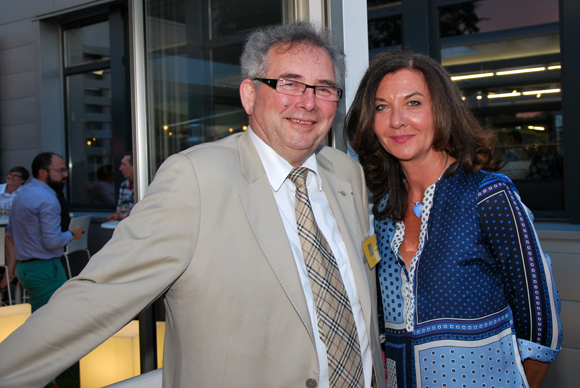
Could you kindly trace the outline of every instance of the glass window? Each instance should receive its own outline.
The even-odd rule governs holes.
[[[370,9],[387,6],[398,5],[399,5],[403,2],[400,0],[367,0],[367,8]]]
[[[231,36],[237,34],[244,34],[255,29],[258,26],[281,24],[281,20],[283,1],[277,1],[250,0],[244,1],[220,0],[213,0],[210,2],[211,12],[211,27],[212,39]]]
[[[375,55],[388,48],[399,47],[402,45],[402,31],[403,23],[401,11],[401,1],[396,2],[387,0],[367,0],[368,18],[368,33],[369,55],[371,58]]]
[[[442,64],[447,67],[462,90],[466,100],[486,126],[496,131],[498,136],[497,151],[507,163],[500,171],[513,180],[525,204],[540,217],[557,218],[564,216],[563,141],[561,90],[560,80],[559,13],[557,0],[475,0],[438,8],[438,17]]]
[[[201,143],[218,140],[233,133],[244,131],[247,127],[247,117],[239,99],[239,87],[241,80],[239,61],[243,45],[248,33],[260,27],[283,23],[283,9],[287,9],[284,1],[254,0],[244,2],[195,0],[191,1],[179,0],[168,1],[146,0],[145,20],[147,60],[147,72],[150,170],[154,173],[162,162],[172,154]]]
[[[508,59],[559,53],[559,15],[558,0],[478,0],[471,2],[465,2],[438,8],[438,14],[439,32],[441,40],[441,60],[443,65],[448,66],[470,63]]]
[[[131,136],[130,105],[126,78],[128,63],[121,58],[127,57],[123,43],[124,37],[117,35],[111,44],[109,30],[124,31],[124,10],[117,8],[90,21],[75,21],[63,25],[63,55],[66,66],[62,69],[65,77],[67,156],[70,172],[68,190],[68,200],[73,210],[114,210],[120,184],[124,179],[118,169],[119,163],[125,152],[131,149]]]
[[[69,202],[75,204],[90,204],[111,205],[115,204],[115,184],[114,163],[112,153],[111,108],[111,84],[110,69],[70,75],[67,79],[68,113],[67,120],[69,148],[71,165],[71,178]]]
[[[561,86],[559,82],[529,82],[522,85],[517,83],[494,86],[483,86],[463,85],[464,97],[485,125],[497,131],[498,139],[496,150],[507,163],[500,171],[514,181],[525,204],[534,211],[543,211],[542,216],[549,217],[560,216],[564,209],[563,143],[564,139],[561,108]]]
[[[81,27],[69,29],[64,31],[65,50],[65,66],[69,67],[106,60],[110,58],[109,35],[109,24],[107,20],[103,22]]]
[[[562,115],[560,110],[548,110],[550,106],[538,106],[536,111],[523,111],[514,112],[509,110],[495,109],[489,110],[490,114],[487,118],[489,125],[497,131],[499,140],[497,149],[507,163],[500,171],[512,179],[516,185],[524,203],[530,208],[536,211],[552,212],[564,210],[563,149]]]
[[[68,156],[70,165],[69,202],[75,205],[113,205],[115,201],[115,192],[111,140],[111,78],[110,65],[109,22],[108,20],[97,23],[63,30],[66,83]]]

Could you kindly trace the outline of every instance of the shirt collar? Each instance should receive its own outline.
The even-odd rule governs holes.
[[[45,188],[49,190],[56,195],[56,191],[45,182],[40,180],[36,178],[32,178],[32,179],[29,184],[31,183],[35,183],[34,184]]]
[[[260,138],[249,127],[247,131],[248,131],[261,160],[272,189],[276,192],[280,189],[289,174],[294,167],[289,163]],[[315,154],[312,154],[302,165],[315,173],[314,175],[319,190],[322,191],[322,182],[318,170],[317,162]]]

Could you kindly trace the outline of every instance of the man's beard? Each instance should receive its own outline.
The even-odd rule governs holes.
[[[62,192],[64,188],[65,184],[65,180],[64,179],[60,181],[52,180],[50,176],[51,175],[47,175],[47,179],[46,182],[48,186],[52,188],[55,192]]]

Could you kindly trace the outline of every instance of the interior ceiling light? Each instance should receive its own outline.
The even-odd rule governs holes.
[[[538,95],[552,93],[558,93],[562,90],[558,89],[545,89],[547,90],[542,90],[526,91],[521,94],[525,95]]]
[[[544,71],[547,69],[544,67],[537,67],[535,68],[529,68],[512,70],[504,71],[500,71],[496,72],[496,75],[500,76],[505,75],[509,75],[525,73],[536,72]]]
[[[551,70],[556,70],[561,69],[561,65],[556,65],[552,66],[548,66],[548,68],[546,69]]]
[[[456,81],[468,79],[482,78],[489,77],[493,76],[495,74],[493,72],[489,72],[487,73],[483,73],[464,75],[456,76],[452,76],[451,79],[452,81]]]
[[[528,126],[528,129],[532,130],[543,131],[545,130],[545,127],[537,126]]]
[[[492,94],[488,94],[487,98],[490,99],[499,98],[514,97],[521,96],[521,93],[514,90],[513,92],[509,93]]]

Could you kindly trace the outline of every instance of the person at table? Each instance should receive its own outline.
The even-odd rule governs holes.
[[[7,182],[3,184],[0,184],[0,210],[3,216],[9,216],[13,200],[18,193],[21,187],[28,179],[30,175],[27,169],[21,166],[18,166],[11,168],[7,175]],[[7,287],[7,275],[9,275],[12,284],[16,284],[17,279],[14,275],[15,263],[12,258],[14,257],[13,246],[11,240],[7,238],[5,242],[5,251],[8,273],[4,272],[0,281],[0,291],[3,292]]]
[[[17,166],[10,169],[7,175],[6,183],[0,185],[0,207],[5,210],[9,210],[12,204],[13,199],[18,193],[20,188],[28,179],[30,175],[27,169],[21,166]]]
[[[119,191],[118,205],[117,206],[116,212],[108,217],[109,221],[121,220],[127,217],[130,213],[135,204],[134,195],[134,178],[133,159],[131,153],[127,153],[122,159],[119,169],[125,179],[121,184]]]
[[[79,276],[68,281],[50,301],[0,345],[0,354],[10,354],[0,365],[0,387],[40,385],[106,340],[157,298],[164,294],[167,317],[164,357],[163,387],[386,387],[377,330],[375,274],[364,257],[361,244],[369,235],[369,217],[365,184],[360,165],[339,150],[319,145],[324,141],[333,122],[342,92],[338,87],[344,75],[344,54],[330,42],[330,34],[302,21],[251,33],[241,56],[243,78],[239,93],[250,123],[248,130],[215,142],[199,145],[169,157],[160,167],[144,198],[136,204],[130,216],[118,225],[112,238],[89,262]],[[34,348],[21,346],[24,342],[35,344]]]
[[[29,294],[31,307],[33,312],[46,304],[52,295],[67,279],[64,269],[60,261],[64,246],[74,239],[80,239],[83,231],[81,227],[77,226],[67,230],[70,219],[67,208],[63,209],[61,204],[63,196],[62,192],[68,173],[64,160],[57,154],[50,152],[44,152],[35,156],[31,167],[33,178],[30,182],[23,186],[13,202],[11,217],[6,232],[7,238],[14,247],[15,257],[7,256],[8,266],[16,269],[16,275]]]
[[[396,50],[389,50],[374,57],[362,80],[346,119],[346,136],[362,164],[371,194],[380,257],[378,276],[382,297],[388,379],[400,387],[433,386],[498,386],[537,387],[561,348],[562,332],[560,317],[560,301],[552,275],[551,260],[542,249],[534,227],[532,214],[521,201],[518,192],[508,177],[494,172],[503,164],[494,153],[495,134],[478,123],[458,89],[442,66],[427,56]]]

